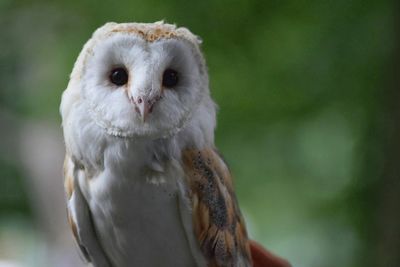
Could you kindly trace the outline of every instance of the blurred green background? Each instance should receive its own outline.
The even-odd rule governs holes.
[[[58,105],[74,62],[83,45],[96,28],[108,21],[125,22],[153,22],[162,19],[188,28],[203,39],[203,49],[208,63],[212,94],[220,108],[215,142],[232,168],[238,197],[252,237],[299,267],[373,266],[400,267],[400,137],[399,120],[398,35],[399,24],[396,1],[350,0],[322,1],[311,0],[267,1],[258,0],[220,1],[149,0],[145,1],[24,1],[0,0],[0,173],[0,266],[78,266],[80,262],[73,247],[70,232],[66,227],[61,171],[63,148]]]

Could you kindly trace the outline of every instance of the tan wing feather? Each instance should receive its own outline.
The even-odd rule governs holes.
[[[229,170],[224,162],[214,149],[206,149],[202,150],[187,150],[183,152],[182,157],[188,184],[190,188],[189,196],[192,201],[194,230],[200,245],[202,251],[208,262],[208,267],[235,267],[240,262],[246,266],[251,266],[251,258],[246,229],[233,189],[232,179]]]
[[[97,237],[94,227],[90,210],[80,188],[77,178],[79,172],[84,172],[84,166],[74,162],[73,161],[70,156],[66,155],[66,158],[64,164],[65,188],[67,199],[67,211],[68,221],[71,227],[75,239],[83,256],[87,262],[91,262],[93,266],[100,267],[110,267],[109,259],[107,257],[99,243]],[[86,175],[85,178],[89,179]]]
[[[64,178],[64,183],[65,191],[67,195],[68,201],[71,197],[74,189],[74,187],[73,170],[72,163],[69,156],[66,156],[64,162],[63,168]]]
[[[75,189],[74,188],[74,175],[73,177],[74,164],[71,159],[67,154],[64,161],[63,172],[64,170],[64,185],[67,199],[67,203],[69,203],[70,202]],[[91,262],[90,256],[89,255],[85,247],[83,246],[79,237],[77,224],[73,217],[73,216],[70,205],[67,205],[67,218],[75,240],[82,254],[82,255],[87,262]]]

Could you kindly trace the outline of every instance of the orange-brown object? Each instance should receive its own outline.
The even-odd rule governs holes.
[[[253,267],[291,267],[290,263],[287,261],[279,257],[274,255],[270,252],[268,251],[259,244],[254,241],[250,241],[250,246],[251,254],[253,262]]]

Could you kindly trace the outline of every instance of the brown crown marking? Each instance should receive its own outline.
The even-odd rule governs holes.
[[[144,29],[137,28],[132,27],[116,28],[111,30],[110,32],[113,33],[126,33],[139,35],[142,38],[148,42],[153,42],[158,40],[163,39],[177,38],[178,36],[176,32],[170,30],[160,26],[160,27]]]

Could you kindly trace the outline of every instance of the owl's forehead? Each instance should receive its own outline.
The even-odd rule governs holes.
[[[84,68],[90,59],[96,58],[100,60],[105,58],[110,59],[108,56],[113,55],[118,59],[125,54],[121,53],[117,53],[115,47],[122,48],[127,45],[129,51],[133,44],[140,44],[136,46],[139,50],[132,50],[132,52],[138,52],[149,51],[147,45],[143,51],[142,43],[133,41],[138,38],[149,44],[157,45],[152,47],[159,47],[158,44],[162,46],[166,45],[163,40],[175,40],[183,46],[175,45],[169,47],[182,48],[190,48],[184,51],[190,51],[199,66],[200,73],[206,75],[205,62],[200,49],[201,40],[186,28],[182,27],[177,27],[173,24],[169,24],[162,22],[152,23],[117,23],[111,22],[104,25],[96,30],[84,46],[75,64],[70,78],[80,80],[84,72]],[[131,42],[127,36],[134,37]]]
[[[177,28],[175,25],[162,22],[157,22],[155,23],[108,23],[100,28],[95,32],[94,37],[105,38],[109,37],[115,34],[121,34],[132,35],[140,38],[147,42],[153,42],[158,41],[164,39],[176,39],[185,40],[197,46],[201,42],[200,39],[186,28],[181,27]]]

